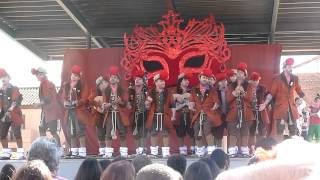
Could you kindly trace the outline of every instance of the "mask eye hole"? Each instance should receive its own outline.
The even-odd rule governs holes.
[[[197,56],[194,56],[188,59],[184,65],[184,67],[189,68],[200,68],[203,64],[205,59],[205,55],[201,55]]]
[[[146,71],[150,73],[158,71],[164,69],[164,68],[160,62],[156,60],[150,60],[146,61],[143,61],[143,65]]]

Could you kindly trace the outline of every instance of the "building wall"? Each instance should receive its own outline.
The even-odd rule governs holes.
[[[22,132],[23,146],[25,150],[28,150],[29,149],[31,144],[35,139],[39,137],[39,132],[38,127],[40,123],[40,121],[41,109],[22,109],[22,112],[25,118],[25,126],[26,127],[22,128]],[[60,136],[61,142],[63,145],[65,142],[65,138],[61,128],[61,130],[57,132]],[[14,140],[13,140],[9,142],[9,147],[14,149],[17,148],[16,144]],[[47,134],[48,137],[52,137],[49,131]],[[8,139],[13,139],[11,138],[10,138],[10,134]]]

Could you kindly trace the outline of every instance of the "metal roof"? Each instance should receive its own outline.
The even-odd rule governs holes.
[[[320,0],[170,0],[54,0],[0,0],[0,28],[17,40],[44,60],[50,60],[63,59],[63,51],[68,48],[87,48],[90,44],[91,48],[123,46],[123,34],[126,32],[130,33],[135,25],[155,25],[168,10],[168,1],[178,11],[185,20],[194,17],[200,19],[212,14],[216,17],[217,21],[224,23],[226,30],[226,38],[229,44],[249,44],[282,43],[284,54],[320,54]]]

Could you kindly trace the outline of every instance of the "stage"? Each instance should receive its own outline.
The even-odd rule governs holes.
[[[83,159],[61,159],[60,162],[58,174],[63,177],[70,179],[70,180],[73,179]],[[234,168],[247,165],[248,159],[242,158],[232,158],[231,161],[231,165],[230,163],[231,168]],[[9,163],[13,165],[17,168],[26,162],[25,160],[1,160],[0,163],[0,168],[2,168],[5,164]],[[156,163],[166,164],[167,159],[152,159],[153,162]],[[198,158],[187,158],[187,166],[188,166],[192,163],[198,160]]]

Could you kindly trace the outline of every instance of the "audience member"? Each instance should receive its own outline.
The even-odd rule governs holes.
[[[255,149],[259,148],[260,147],[264,149],[265,150],[272,150],[278,143],[274,138],[270,137],[266,137],[261,139],[257,142],[256,141]]]
[[[141,169],[137,174],[136,180],[181,180],[183,179],[181,175],[178,172],[167,166],[162,164],[155,163],[146,166]]]
[[[227,154],[221,149],[215,149],[212,153],[210,157],[211,159],[215,161],[215,162],[221,170],[225,170],[229,169],[230,163],[230,159],[228,155],[229,154]]]
[[[124,160],[120,161],[112,162],[102,174],[101,179],[102,180],[134,180],[135,174],[135,170],[131,162]]]
[[[207,164],[211,172],[213,179],[215,179],[220,172],[220,169],[217,165],[212,159],[208,157],[203,157],[205,158],[202,158],[198,161],[205,162]]]
[[[139,155],[141,156],[136,156],[133,160],[132,162],[135,169],[136,175],[139,171],[139,170],[146,166],[150,164],[152,164],[152,162],[148,156],[144,155]]]
[[[34,161],[29,161],[24,165],[19,168],[16,173],[13,177],[12,180],[51,180],[53,179],[51,173],[49,169],[46,165],[42,160],[32,160]]]
[[[187,169],[184,178],[184,180],[213,180],[213,176],[212,175],[209,167],[206,163],[201,161],[199,161],[192,163]]]
[[[112,164],[114,162],[125,160],[127,160],[127,158],[120,155],[116,157],[112,160]]]
[[[176,154],[171,156],[170,156],[167,161],[167,165],[177,171],[182,175],[184,175],[186,168],[187,162],[185,161],[187,161],[184,155]]]
[[[271,151],[265,151],[269,153],[263,156],[269,157],[270,160],[257,163],[250,166],[241,167],[220,173],[216,180],[241,180],[239,179],[254,180],[258,179],[261,180],[296,180],[307,179],[311,175],[317,174],[316,170],[319,166],[320,158],[319,151],[320,153],[320,147],[317,145],[315,145],[301,139],[289,139],[279,144]]]
[[[92,158],[88,158],[84,160],[80,166],[77,173],[75,177],[75,180],[99,180],[102,172],[101,167],[97,159]]]
[[[28,161],[37,160],[42,160],[47,166],[51,172],[52,174],[53,179],[61,179],[63,180],[64,178],[57,176],[58,169],[59,165],[60,156],[59,151],[54,139],[50,139],[46,137],[38,137],[31,145],[27,158]]]
[[[107,159],[103,159],[99,161],[100,166],[101,166],[102,171],[100,172],[103,172],[111,163],[111,161]]]
[[[0,174],[0,180],[9,180],[11,179],[15,172],[15,167],[11,164],[5,164],[2,168]]]

